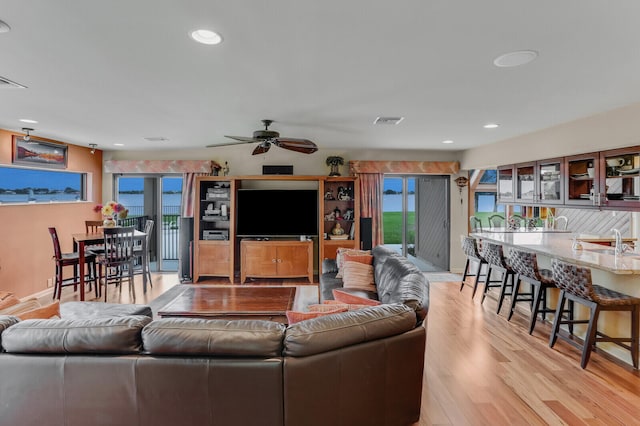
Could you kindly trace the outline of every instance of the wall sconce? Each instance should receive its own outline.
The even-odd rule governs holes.
[[[23,140],[28,142],[30,139],[30,132],[35,130],[32,128],[22,128],[22,131],[26,133],[26,134],[23,138]]]
[[[467,177],[463,176],[461,176],[455,179],[456,186],[457,185],[458,186],[461,198],[461,204],[463,204],[462,191],[463,188],[467,186],[469,181]]]
[[[91,148],[90,152],[92,155],[95,154],[96,149],[97,145],[97,144],[92,143],[90,144],[89,145],[90,149]]]

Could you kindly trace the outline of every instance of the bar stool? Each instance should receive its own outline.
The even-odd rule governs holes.
[[[505,297],[507,288],[510,287],[512,295],[516,272],[508,265],[504,256],[502,245],[491,243],[483,240],[482,249],[482,255],[488,264],[487,268],[484,291],[481,301],[483,303],[489,289],[493,287],[500,287],[500,294],[498,300],[498,304],[496,313],[499,313]],[[492,271],[497,271],[502,273],[502,278],[499,282],[490,280]],[[510,278],[511,284],[507,284]]]
[[[477,263],[477,270],[475,276],[472,294],[472,300],[476,293],[479,281],[481,275],[486,277],[486,274],[482,275],[481,272],[483,265],[487,265],[486,261],[479,252],[476,239],[468,236],[462,236],[461,239],[462,248],[467,257],[461,283],[460,292],[463,289],[466,278],[472,275],[469,271],[470,270],[471,262]]]
[[[508,317],[508,321],[511,319],[517,302],[530,302],[531,306],[531,314],[529,330],[529,334],[532,334],[537,320],[538,313],[542,313],[542,319],[545,320],[547,313],[554,313],[555,310],[547,306],[547,289],[556,287],[551,270],[538,268],[537,257],[535,253],[523,251],[518,249],[512,248],[510,251],[509,262],[512,268],[518,275],[512,294],[511,305]],[[529,283],[531,287],[531,291],[526,293],[519,293],[521,281]],[[570,320],[573,320],[573,301],[569,300],[569,310],[564,311]],[[569,324],[571,334],[573,334],[573,324]]]
[[[564,262],[556,259],[552,259],[552,272],[554,281],[561,290],[549,344],[552,348],[558,337],[579,349],[582,346],[581,368],[586,368],[591,353],[597,342],[611,342],[630,351],[634,368],[638,369],[638,362],[640,335],[640,299],[597,285],[592,283],[591,270],[588,268]],[[586,320],[570,320],[575,324],[588,324],[586,336],[582,345],[565,335],[559,328],[561,324],[568,324],[569,320],[562,319],[561,314],[565,300],[572,300],[585,306],[590,310],[590,318]],[[631,311],[631,338],[613,337],[603,334],[597,330],[597,322],[600,311]]]

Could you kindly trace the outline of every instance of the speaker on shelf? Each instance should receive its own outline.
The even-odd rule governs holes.
[[[193,257],[191,248],[194,237],[194,219],[191,217],[188,218],[184,217],[180,217],[179,240],[179,270],[180,280],[183,282],[191,282],[193,278],[192,269],[193,271]]]
[[[361,248],[364,250],[368,250],[372,249],[372,218],[360,217],[360,232]]]
[[[293,165],[263,165],[263,175],[293,175]]]

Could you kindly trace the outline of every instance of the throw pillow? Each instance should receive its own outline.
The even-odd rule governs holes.
[[[335,300],[343,303],[352,304],[360,304],[364,305],[373,306],[379,305],[382,303],[376,300],[370,299],[345,292],[338,289],[333,289],[332,292]]]
[[[364,264],[359,262],[345,261],[343,268],[343,288],[357,288],[369,291],[376,292],[376,287],[374,281],[373,266],[369,264]]]
[[[361,250],[350,248],[346,248],[342,247],[337,249],[336,254],[336,264],[338,269],[338,273],[336,274],[336,278],[342,278],[342,268],[344,264],[344,254],[355,255],[369,255],[372,253],[368,250]]]
[[[32,310],[41,306],[39,302],[34,297],[25,301],[20,302],[14,305],[8,307],[0,311],[0,314],[5,315],[11,315],[18,316],[23,313]]]
[[[326,300],[321,304],[313,304],[308,306],[307,308],[309,312],[324,312],[335,309],[339,306],[340,307],[346,307],[347,311],[353,311],[370,307],[372,305],[354,304],[348,304],[340,302],[333,300]]]
[[[348,311],[346,307],[342,307],[322,312],[306,312],[290,311],[286,311],[286,315],[288,320],[288,325],[294,324],[298,322],[331,314],[344,312]]]
[[[0,310],[13,306],[19,303],[20,303],[20,301],[16,296],[11,293],[5,293],[5,297],[0,297]]]
[[[16,315],[18,317],[22,320],[33,319],[41,319],[60,318],[60,304],[58,300],[48,305],[39,307]]]

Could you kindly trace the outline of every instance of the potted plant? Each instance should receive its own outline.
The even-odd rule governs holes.
[[[329,156],[326,160],[326,165],[330,166],[331,170],[329,176],[341,176],[339,169],[339,166],[341,166],[344,164],[344,160],[342,157],[338,156]]]

